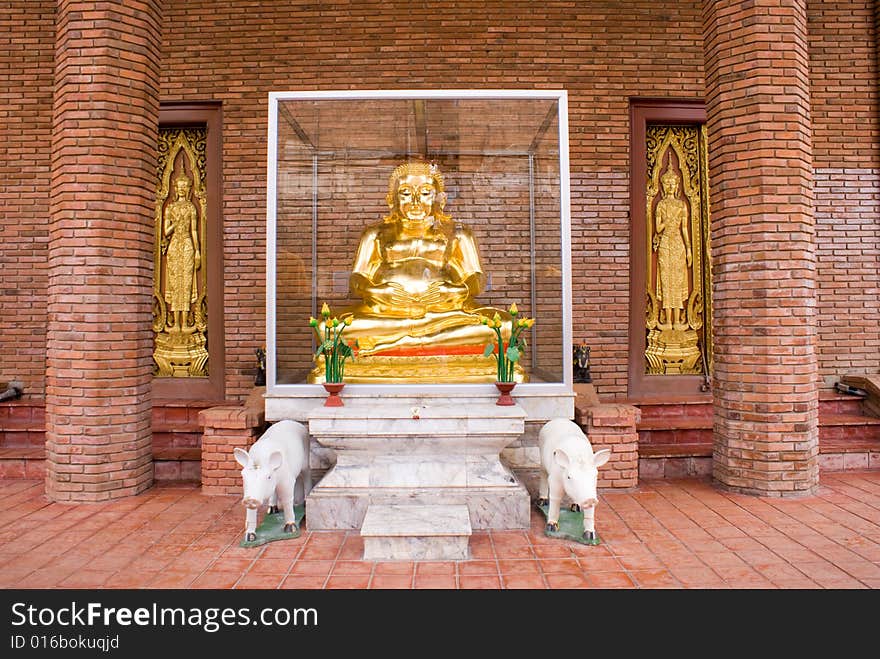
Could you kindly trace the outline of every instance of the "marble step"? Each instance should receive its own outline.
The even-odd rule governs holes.
[[[397,504],[391,505],[371,504],[367,509],[361,529],[361,535],[364,541],[364,560],[465,560],[469,558],[468,542],[472,532],[467,505],[429,505]]]

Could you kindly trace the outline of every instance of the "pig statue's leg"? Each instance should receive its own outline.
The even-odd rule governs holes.
[[[303,481],[300,475],[295,476],[294,493],[294,497],[293,499],[295,503],[302,503],[304,500],[304,486]]]
[[[551,482],[549,490],[549,505],[547,519],[548,521],[546,530],[553,531],[558,531],[559,527],[558,523],[560,511],[560,507],[563,493],[561,484],[557,485]]]
[[[298,494],[296,500],[301,503],[304,502],[306,497],[310,492],[312,488],[312,478],[310,462],[310,441],[307,435],[303,438],[303,459],[304,463],[298,477],[297,485],[302,489],[301,499]]]
[[[537,503],[538,506],[542,506],[548,504],[548,498],[549,488],[547,474],[542,467],[540,475],[539,488]]]
[[[596,505],[592,505],[583,507],[583,517],[584,527],[583,540],[593,541],[596,538],[594,521],[595,521],[595,513]]]
[[[303,501],[305,501],[305,497],[309,494],[312,488],[312,477],[310,465],[308,461],[301,473],[301,477],[303,482],[303,488],[304,492],[303,497]]]
[[[258,510],[255,508],[246,508],[246,541],[250,542],[256,540],[255,529],[256,531]]]
[[[289,497],[282,501],[282,505],[285,523],[284,528],[284,533],[293,533],[297,529],[296,516],[294,506],[294,498],[292,492]]]
[[[311,472],[309,467],[307,467],[297,476],[294,491],[294,503],[299,504],[305,502],[305,499],[311,489]]]
[[[270,496],[269,501],[269,505],[268,509],[267,514],[273,514],[279,512],[280,509],[278,505],[277,493],[274,491]]]

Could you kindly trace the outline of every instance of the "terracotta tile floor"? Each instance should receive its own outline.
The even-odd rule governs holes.
[[[52,504],[44,497],[42,481],[0,479],[0,588],[114,588],[427,589],[722,588],[843,589],[880,588],[880,471],[823,472],[817,496],[786,500],[735,495],[715,488],[705,479],[643,481],[635,491],[602,494],[596,522],[602,545],[586,546],[543,537],[543,517],[535,510],[530,532],[478,532],[471,537],[472,560],[457,562],[361,562],[363,544],[357,532],[309,532],[306,526],[300,538],[249,549],[239,548],[245,513],[236,496],[207,497],[194,485],[160,485],[139,496],[99,505]]]

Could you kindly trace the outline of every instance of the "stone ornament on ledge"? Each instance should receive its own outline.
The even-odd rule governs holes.
[[[590,356],[591,348],[584,342],[573,345],[573,358],[572,362],[573,370],[573,383],[591,383],[592,381],[590,370]]]

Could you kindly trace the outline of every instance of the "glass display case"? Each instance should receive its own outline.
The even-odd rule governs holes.
[[[315,367],[316,338],[308,319],[318,317],[325,302],[334,313],[364,305],[363,294],[351,288],[356,254],[363,253],[368,227],[382,226],[397,191],[390,175],[402,164],[414,161],[428,163],[442,178],[443,213],[459,232],[463,226],[474,241],[482,277],[471,301],[480,308],[506,310],[515,302],[521,317],[537,319],[524,334],[528,345],[521,359],[526,386],[571,391],[571,315],[568,150],[566,92],[551,90],[453,90],[437,91],[278,92],[269,95],[267,239],[267,390],[275,394],[307,386]],[[480,386],[452,375],[432,382],[423,378],[416,386],[398,378],[361,385],[382,389],[417,386],[421,392],[432,388]],[[417,346],[434,360],[438,375],[457,351],[429,346]]]

